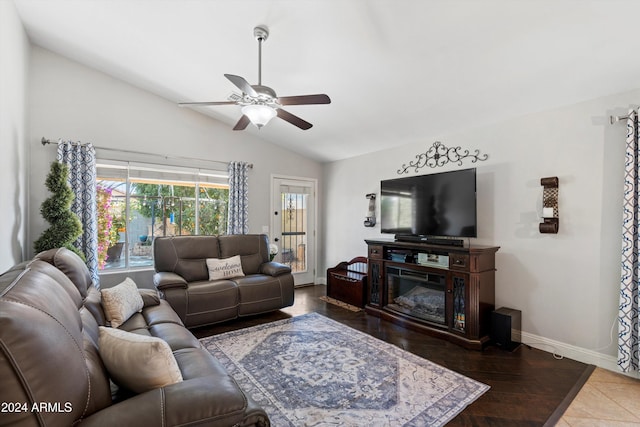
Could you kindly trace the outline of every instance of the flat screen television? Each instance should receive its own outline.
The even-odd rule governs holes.
[[[476,190],[476,168],[393,179],[381,181],[381,232],[405,236],[477,237]]]

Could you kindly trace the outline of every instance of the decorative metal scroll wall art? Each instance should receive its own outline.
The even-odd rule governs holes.
[[[408,162],[409,164],[403,164],[401,168],[396,172],[400,174],[408,173],[409,169],[414,168],[415,172],[424,167],[430,167],[432,168],[441,167],[451,162],[456,163],[461,166],[464,159],[470,159],[472,163],[479,161],[484,161],[488,159],[488,154],[480,154],[478,148],[472,152],[459,146],[455,147],[448,147],[436,140],[432,146],[428,148],[426,152],[415,155],[417,160]]]

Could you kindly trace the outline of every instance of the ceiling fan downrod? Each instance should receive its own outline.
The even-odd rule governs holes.
[[[261,73],[262,51],[262,43],[267,40],[269,33],[267,27],[263,26],[258,26],[254,28],[254,35],[258,43],[258,85],[262,87],[261,80]]]

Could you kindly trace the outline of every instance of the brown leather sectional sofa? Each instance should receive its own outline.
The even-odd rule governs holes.
[[[269,262],[268,236],[261,234],[248,235],[159,237],[154,240],[154,258],[155,268],[154,283],[157,289],[173,308],[187,327],[195,327],[276,310],[292,305],[294,301],[294,282],[290,267],[276,262]],[[244,276],[210,281],[206,259],[227,259],[236,255],[240,256]]]
[[[101,293],[93,285],[86,265],[73,253],[63,248],[40,253],[34,260],[15,266],[0,276],[0,401],[4,406],[0,418],[0,425],[23,426],[176,426],[194,425],[203,426],[269,426],[269,420],[265,412],[242,390],[214,357],[201,347],[198,341],[186,328],[167,302],[158,298],[154,290],[141,291],[144,307],[119,327],[123,330],[160,338],[168,343],[182,375],[183,381],[137,394],[114,388],[98,348],[99,326],[106,324],[101,301]]]

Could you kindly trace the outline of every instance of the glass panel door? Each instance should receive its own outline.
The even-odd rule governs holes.
[[[275,260],[291,267],[296,285],[313,283],[315,274],[314,237],[315,232],[314,219],[314,196],[315,182],[309,181],[274,178],[274,212],[271,241],[277,245],[279,250]]]

